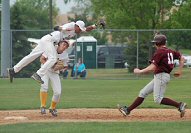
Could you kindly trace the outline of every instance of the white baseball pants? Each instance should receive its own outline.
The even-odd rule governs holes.
[[[150,82],[140,91],[139,96],[140,97],[145,98],[149,95],[147,94],[151,94],[153,91],[154,100],[155,102],[160,104],[163,98],[164,98],[164,94],[166,90],[166,87],[168,83],[170,80],[170,75],[167,73],[161,73],[154,75],[154,79]]]
[[[48,59],[45,64],[41,66],[41,67],[37,72],[38,75],[42,77],[42,76],[46,75],[45,74],[48,70],[49,69],[56,63],[57,59],[57,54],[56,50],[54,46],[54,40],[51,35],[44,35],[46,36],[42,37],[38,45],[34,48],[30,54],[26,56],[18,63],[13,67],[15,72],[17,73],[18,72],[24,67],[26,66],[37,58],[43,53],[45,53],[46,54]]]
[[[43,92],[48,92],[48,87],[49,89],[48,84],[49,86],[49,80],[50,80],[53,91],[53,95],[52,100],[53,101],[57,103],[60,101],[61,91],[61,83],[60,79],[59,74],[49,70],[42,78],[42,79],[44,82],[44,84],[41,84],[41,88],[40,91]]]

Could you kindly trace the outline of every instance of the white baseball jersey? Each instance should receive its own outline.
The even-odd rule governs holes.
[[[47,92],[49,87],[48,88],[49,83],[49,79],[51,81],[51,85],[53,90],[53,94],[52,101],[57,102],[59,102],[61,94],[61,90],[62,90],[59,74],[59,71],[54,71],[54,70],[50,68],[47,72],[42,78],[42,79],[44,82],[44,84],[41,84],[41,87],[40,91]],[[61,54],[58,54],[57,56],[59,60],[63,60],[64,62],[64,66],[67,66],[68,64],[68,54],[66,50]],[[46,54],[44,52],[43,55],[46,58],[48,58]]]
[[[57,60],[57,53],[54,47],[54,45],[59,43],[61,41],[66,38],[71,38],[75,36],[76,35],[75,30],[75,22],[72,22],[65,24],[62,26],[61,26],[63,31],[62,32],[58,31],[55,31],[42,37],[39,42],[37,46],[34,48],[30,54],[26,56],[18,63],[13,67],[15,72],[17,73],[18,72],[24,67],[28,65],[28,64],[32,62],[37,58],[45,52],[48,57],[48,59],[45,64],[41,66],[41,67],[37,72],[37,74],[41,77],[43,77],[50,68],[54,65]]]
[[[55,31],[49,34],[53,37],[55,43],[57,43],[65,39],[68,39],[74,37],[76,35],[75,30],[75,22],[72,22],[65,24],[59,27],[62,27],[62,31],[61,32],[59,31]]]

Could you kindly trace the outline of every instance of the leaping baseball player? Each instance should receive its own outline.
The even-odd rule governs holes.
[[[49,86],[49,82],[50,80],[51,84],[53,91],[53,95],[50,107],[49,106],[49,111],[52,115],[53,116],[57,116],[57,113],[56,106],[60,100],[61,92],[62,89],[59,75],[59,71],[63,69],[68,66],[66,58],[62,57],[62,59],[59,55],[63,53],[69,46],[69,42],[65,41],[60,41],[62,42],[59,42],[57,49],[56,47],[58,55],[57,56],[59,61],[57,61],[57,62],[53,67],[48,70],[46,74],[42,77],[42,79],[44,82],[44,84],[41,84],[40,94],[41,108],[40,106],[41,114],[46,114],[46,105]],[[42,65],[47,61],[48,57],[44,52],[40,58],[40,61]],[[61,64],[57,64],[60,63],[61,61]]]
[[[129,115],[131,111],[140,105],[148,95],[149,94],[153,93],[154,99],[155,102],[159,104],[167,105],[176,107],[180,113],[180,117],[183,117],[185,113],[186,103],[182,102],[177,102],[169,98],[164,97],[164,92],[165,94],[167,84],[170,80],[170,73],[174,67],[174,59],[179,59],[179,64],[180,62],[179,68],[175,75],[175,76],[179,76],[182,74],[182,70],[184,63],[184,57],[177,51],[172,50],[166,47],[166,40],[167,40],[166,36],[162,34],[157,34],[152,42],[156,48],[157,49],[153,56],[149,66],[141,70],[142,69],[135,68],[134,71],[135,74],[140,74],[147,73],[153,71],[154,73],[154,79],[147,84],[140,92],[138,97],[135,100],[129,107],[125,106],[118,106],[119,111],[125,116]]]
[[[63,25],[61,26],[56,26],[54,29],[55,31],[42,37],[39,42],[37,46],[34,48],[30,54],[26,56],[12,68],[7,68],[9,78],[11,83],[13,82],[13,79],[16,73],[20,72],[19,71],[30,63],[34,61],[34,60],[42,55],[42,53],[46,53],[47,57],[48,56],[47,60],[36,73],[35,73],[30,77],[32,78],[38,82],[42,84],[45,82],[42,79],[42,78],[49,69],[54,65],[57,60],[57,53],[54,47],[56,45],[61,41],[65,39],[68,39],[73,37],[77,34],[79,34],[82,32],[87,32],[97,28],[97,26],[100,25],[103,27],[105,26],[105,22],[103,21],[101,21],[97,24],[92,25],[87,27],[85,27],[85,23],[82,21],[80,20],[76,22],[71,22]]]

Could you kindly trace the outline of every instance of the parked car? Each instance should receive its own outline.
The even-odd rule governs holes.
[[[183,56],[185,59],[184,66],[191,67],[191,55],[183,55]],[[174,60],[174,63],[175,67],[179,66],[179,60]]]
[[[101,45],[103,46],[97,46],[97,64],[98,68],[103,68],[107,67],[114,68],[123,68],[126,61],[125,62],[125,58],[124,51],[126,47],[125,46],[117,45],[111,45],[113,46],[109,45],[110,46],[106,45]]]

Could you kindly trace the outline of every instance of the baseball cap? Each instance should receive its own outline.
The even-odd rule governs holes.
[[[78,27],[79,25],[79,27],[82,31],[86,31],[85,24],[83,21],[80,20],[75,23]]]
[[[151,42],[153,43],[164,44],[166,44],[166,40],[167,40],[166,36],[162,34],[158,34],[157,35],[156,34],[154,38]]]

